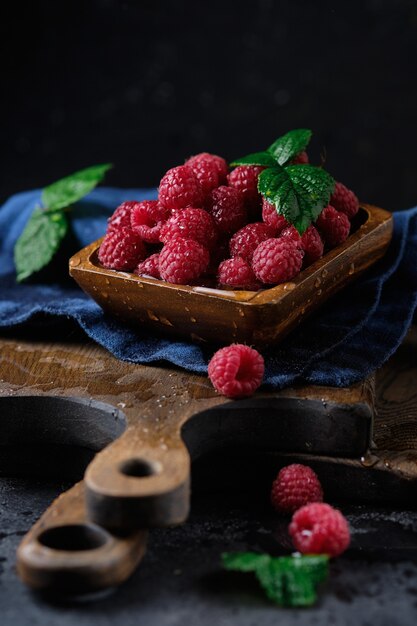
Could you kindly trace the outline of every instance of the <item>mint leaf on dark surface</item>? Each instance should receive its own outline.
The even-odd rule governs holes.
[[[253,153],[244,157],[234,160],[231,164],[231,166],[248,165],[264,166],[269,167],[273,167],[277,165],[277,162],[273,155],[266,151],[259,152]]]
[[[96,187],[103,179],[106,172],[113,166],[110,164],[103,164],[89,167],[57,181],[44,189],[42,195],[42,203],[46,210],[56,210],[63,209],[76,202],[82,198]]]
[[[27,278],[34,273],[40,270],[49,263],[59,247],[68,230],[68,222],[66,216],[62,212],[48,213],[38,208],[32,214],[15,246],[14,253],[14,257],[17,275],[17,280],[20,282]]]
[[[270,202],[276,206],[277,212],[281,214],[302,234],[312,222],[316,220],[322,210],[328,203],[335,184],[334,180],[325,170],[309,165],[293,165],[293,166],[270,168],[260,173],[258,181],[259,192]]]
[[[280,137],[268,148],[268,152],[274,156],[280,166],[287,164],[290,160],[296,156],[306,148],[312,136],[312,131],[308,129],[297,129],[291,131]]]
[[[328,557],[324,555],[314,555],[310,556],[294,555],[287,557],[270,557],[268,554],[247,553],[227,553],[222,555],[222,561],[225,569],[243,572],[254,572],[266,594],[268,598],[281,606],[294,607],[311,606],[317,599],[316,587],[328,577]]]

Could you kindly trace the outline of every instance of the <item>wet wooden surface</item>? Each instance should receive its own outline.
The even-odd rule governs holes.
[[[292,460],[305,461],[318,470],[328,493],[337,495],[341,482],[347,499],[375,502],[409,502],[416,488],[417,470],[417,413],[415,404],[417,373],[416,357],[417,331],[413,329],[399,351],[377,375],[376,386],[372,379],[348,389],[305,387],[273,393],[261,392],[250,400],[232,403],[216,395],[207,378],[167,367],[138,366],[118,361],[97,345],[84,341],[47,342],[8,337],[1,340],[0,397],[1,426],[7,436],[2,438],[8,474],[14,461],[18,473],[21,459],[32,457],[34,471],[48,471],[48,463],[36,465],[36,455],[50,458],[48,445],[59,450],[72,446],[74,463],[82,451],[90,450],[90,458],[104,446],[87,469],[84,488],[76,493],[81,526],[97,523],[112,535],[120,527],[128,529],[134,539],[130,564],[139,562],[145,547],[145,537],[139,527],[180,523],[188,516],[190,456],[195,459],[215,449],[219,460],[225,457],[233,465],[234,453],[228,448],[248,448],[257,469],[252,478],[269,472],[268,459],[275,468]],[[68,526],[68,512],[61,497],[60,505],[54,504],[23,542],[22,546],[38,547],[39,535],[57,524]],[[345,439],[350,455],[335,454],[330,445],[330,428],[337,432],[336,445]],[[368,434],[358,442],[353,435],[351,416],[368,427]],[[286,438],[279,435],[288,411],[298,427]],[[44,568],[61,572],[57,550],[48,553]],[[96,555],[92,549],[79,554],[84,563],[89,560],[90,574],[97,570]],[[29,563],[21,551],[19,565],[23,577],[30,583]],[[370,419],[376,406],[373,435],[370,441]],[[12,400],[26,404],[10,410]],[[308,421],[312,407],[318,412]],[[76,409],[71,404],[73,397],[78,398]],[[235,480],[232,469],[228,480]],[[123,575],[129,570],[121,564]],[[322,433],[319,423],[327,425]],[[252,428],[255,415],[257,428]]]

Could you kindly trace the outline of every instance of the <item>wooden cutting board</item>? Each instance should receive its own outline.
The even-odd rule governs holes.
[[[41,588],[55,587],[85,591],[121,583],[137,565],[145,549],[146,534],[143,528],[181,523],[188,515],[191,461],[214,449],[219,456],[234,454],[237,447],[272,459],[274,470],[292,460],[302,460],[317,468],[327,493],[340,492],[341,480],[345,495],[369,500],[408,501],[416,488],[417,470],[416,348],[417,332],[413,330],[402,348],[377,378],[377,401],[373,379],[347,389],[308,387],[261,393],[245,401],[231,402],[216,395],[207,378],[167,367],[141,366],[120,362],[96,345],[83,341],[49,343],[8,338],[1,340],[0,391],[0,470],[3,474],[63,472],[76,474],[98,452],[86,470],[84,482],[60,497],[48,510],[22,542],[18,555],[19,574],[30,586]]]

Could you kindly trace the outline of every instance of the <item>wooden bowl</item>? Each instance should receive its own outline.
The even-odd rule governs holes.
[[[195,341],[223,343],[241,342],[260,347],[278,342],[310,313],[327,300],[330,296],[350,282],[384,255],[392,235],[392,215],[385,210],[364,204],[352,222],[352,232],[345,242],[326,253],[323,257],[304,270],[292,281],[259,292],[222,290],[205,287],[176,285],[162,281],[104,268],[98,260],[99,240],[84,248],[70,259],[70,274],[85,292],[91,296],[105,311],[123,321],[142,329],[146,327],[156,332]]]

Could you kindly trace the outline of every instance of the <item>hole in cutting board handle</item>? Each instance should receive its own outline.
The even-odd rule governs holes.
[[[160,466],[145,459],[139,458],[133,458],[124,461],[119,465],[119,469],[121,473],[129,477],[142,478],[150,477],[161,472]]]
[[[38,536],[38,542],[42,545],[51,549],[70,552],[92,550],[100,548],[109,540],[109,534],[97,526],[88,524],[74,524],[72,525],[65,525],[52,527],[47,529]]]

